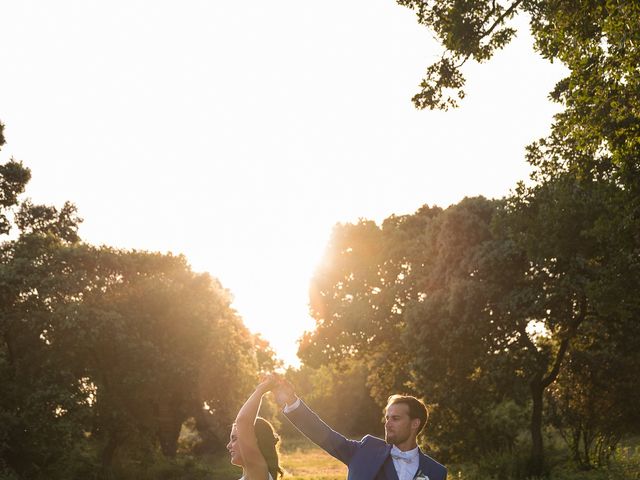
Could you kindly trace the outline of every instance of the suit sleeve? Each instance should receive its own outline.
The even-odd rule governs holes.
[[[348,439],[332,429],[313,412],[305,403],[301,401],[299,407],[284,415],[291,421],[295,427],[314,443],[322,448],[328,453],[342,462],[348,465],[351,459],[359,447],[362,442]]]

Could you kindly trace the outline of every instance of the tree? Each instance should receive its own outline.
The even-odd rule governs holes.
[[[640,31],[636,22],[640,15],[640,2],[624,0],[584,0],[572,2],[549,0],[472,1],[444,0],[426,2],[422,0],[398,0],[399,4],[416,11],[418,22],[433,31],[445,49],[442,58],[430,66],[413,101],[417,108],[444,109],[455,107],[464,96],[465,79],[461,68],[470,59],[479,62],[487,61],[497,49],[503,48],[518,33],[512,22],[516,15],[527,16],[537,52],[550,61],[560,60],[569,70],[569,75],[558,83],[549,96],[565,107],[554,119],[551,136],[531,145],[530,161],[551,176],[558,169],[592,177],[613,179],[633,190],[636,199],[640,185],[638,158],[640,150],[640,76],[637,71],[640,60]]]
[[[68,274],[68,265],[59,261],[61,253],[71,248],[78,240],[77,231],[79,220],[72,205],[67,203],[60,209],[18,200],[30,177],[30,171],[19,162],[11,160],[0,166],[0,234],[7,235],[15,228],[18,234],[0,244],[0,382],[3,386],[3,394],[0,398],[0,464],[25,477],[35,478],[39,475],[48,476],[55,464],[65,457],[75,441],[82,437],[82,421],[83,413],[81,391],[69,368],[54,351],[47,336],[59,308],[77,293],[75,279]]]
[[[560,2],[549,0],[514,0],[509,2],[444,0],[433,2],[398,0],[400,4],[415,10],[420,23],[433,30],[445,48],[442,58],[427,69],[427,75],[413,101],[417,108],[446,109],[455,106],[464,96],[462,66],[470,59],[480,62],[488,60],[496,50],[507,44],[517,31],[510,23],[517,14],[527,15],[536,49],[545,59],[562,61],[571,72],[555,86],[549,97],[565,108],[555,117],[550,135],[527,146],[527,160],[535,168],[532,178],[538,184],[529,189],[519,186],[516,203],[518,211],[507,215],[522,228],[528,228],[527,220],[536,220],[535,234],[513,228],[511,238],[526,243],[524,250],[532,268],[531,281],[539,295],[531,298],[527,305],[541,307],[547,302],[556,302],[549,310],[563,315],[564,321],[546,319],[543,324],[562,330],[551,335],[545,356],[556,359],[555,367],[546,369],[540,363],[534,405],[534,423],[539,423],[542,407],[541,394],[555,379],[571,342],[585,321],[597,317],[602,321],[608,317],[612,304],[605,299],[625,299],[621,304],[627,312],[618,311],[614,317],[619,319],[637,315],[637,302],[628,293],[628,285],[636,286],[640,261],[640,115],[640,76],[637,71],[640,60],[640,31],[637,27],[640,5],[636,0]],[[534,474],[542,469],[542,437],[534,434]],[[539,209],[551,214],[546,227],[542,218],[526,217]],[[566,236],[560,235],[559,217],[569,222]],[[603,202],[598,206],[586,197],[592,193]],[[546,309],[531,313],[532,318],[544,318]],[[541,295],[541,288],[552,288],[554,296]],[[594,208],[595,215],[589,217],[586,208]],[[541,343],[530,347],[531,352],[537,351]],[[555,212],[560,207],[569,208],[568,212]]]
[[[549,388],[550,421],[560,432],[571,450],[575,463],[584,470],[607,464],[623,435],[636,434],[640,423],[640,396],[637,388],[636,375],[640,367],[640,334],[637,321],[627,323],[624,330],[618,321],[610,321],[598,326],[598,331],[578,338],[556,383]]]
[[[158,440],[165,456],[175,456],[180,428],[186,419],[209,413],[222,428],[231,423],[239,403],[253,383],[257,369],[254,346],[251,336],[230,306],[230,297],[218,281],[205,274],[194,274],[183,257],[153,253],[86,247],[85,254],[94,258],[85,276],[94,279],[82,294],[81,300],[51,332],[50,341],[69,353],[78,367],[76,374],[92,392],[92,436],[102,444],[102,462],[105,469],[109,468],[119,448],[138,437],[151,445]]]
[[[445,458],[458,461],[474,459],[514,448],[527,411],[527,390],[518,379],[519,360],[500,330],[496,331],[491,304],[502,297],[504,291],[484,277],[483,263],[489,254],[497,258],[511,257],[514,252],[494,235],[491,225],[501,206],[500,202],[475,198],[466,199],[444,211],[423,234],[423,255],[425,268],[417,272],[420,295],[406,306],[403,348],[413,352],[409,365],[414,384],[434,405],[431,430]],[[505,268],[503,261],[498,270],[507,283],[515,273]]]
[[[360,359],[350,359],[339,366],[332,364],[313,368],[307,365],[303,365],[298,369],[287,369],[286,376],[296,388],[296,393],[317,412],[324,421],[344,434],[355,438],[368,433],[379,435],[383,434],[382,421],[382,406],[371,397],[366,383],[370,373],[366,363]],[[285,435],[299,435],[299,431],[289,422],[284,422]]]
[[[404,305],[421,293],[415,287],[415,276],[410,273],[424,260],[413,258],[421,254],[420,243],[422,232],[442,210],[425,206],[413,215],[389,217],[380,228],[374,222],[363,220],[356,224],[336,225],[322,261],[312,280],[310,290],[310,310],[316,322],[316,329],[303,335],[298,354],[304,362],[313,367],[346,359],[366,356],[370,375],[368,380],[374,397],[379,404],[384,404],[390,392],[408,391],[408,373],[404,367],[407,363],[407,352],[397,347],[403,324]]]
[[[282,360],[278,358],[276,353],[266,339],[262,338],[260,334],[254,334],[253,339],[258,367],[258,373],[261,375],[265,375],[283,367],[284,364]]]
[[[530,266],[530,277],[538,295],[527,302],[535,309],[529,313],[529,318],[541,322],[544,327],[543,332],[551,341],[547,354],[552,360],[553,367],[539,368],[536,381],[532,382],[532,391],[549,387],[559,373],[564,358],[571,350],[572,344],[585,336],[597,345],[606,342],[605,329],[615,326],[631,335],[638,332],[632,326],[640,311],[636,293],[640,278],[636,262],[632,261],[636,234],[623,219],[626,214],[626,206],[623,202],[627,192],[612,183],[576,178],[569,174],[565,174],[529,190],[520,190],[520,196],[514,199],[508,222],[509,237],[525,248]],[[542,415],[542,399],[539,392],[534,398],[534,419]],[[534,460],[538,454],[535,450],[536,444],[543,441],[534,435]],[[542,461],[540,445],[538,462]],[[540,405],[540,413],[536,409],[536,404]]]
[[[468,199],[446,210],[424,207],[412,215],[387,218],[380,229],[373,222],[361,221],[355,225],[337,225],[324,258],[312,282],[311,299],[312,313],[316,319],[316,329],[304,335],[299,354],[306,364],[316,365],[364,359],[370,371],[369,384],[373,396],[382,405],[391,391],[410,392],[424,397],[432,406],[432,420],[426,435],[436,440],[444,455],[466,457],[502,447],[513,447],[517,433],[512,427],[522,420],[523,391],[517,394],[509,386],[512,379],[486,357],[491,348],[487,344],[489,325],[481,321],[487,318],[485,309],[487,291],[470,276],[481,247],[492,239],[490,225],[498,203],[479,198]]]
[[[549,98],[563,106],[564,110],[555,116],[550,135],[527,146],[527,160],[535,169],[533,176],[537,182],[546,182],[567,171],[579,178],[590,178],[622,186],[625,192],[626,217],[636,231],[640,231],[640,129],[640,77],[638,70],[640,63],[640,30],[636,22],[640,15],[640,3],[636,1],[616,0],[589,0],[566,2],[552,0],[470,1],[444,0],[429,2],[418,0],[398,0],[399,4],[415,10],[419,23],[434,31],[444,48],[443,57],[428,68],[419,93],[412,98],[417,108],[444,109],[455,106],[464,96],[462,67],[469,59],[480,62],[490,59],[496,50],[504,47],[517,33],[512,21],[516,15],[526,16],[535,41],[534,50],[550,61],[560,61],[569,69],[569,75],[557,83]],[[635,239],[635,262],[640,256],[640,234]]]

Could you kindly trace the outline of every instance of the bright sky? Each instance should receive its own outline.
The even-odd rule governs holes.
[[[547,101],[547,94],[564,72],[533,54],[530,38],[523,35],[486,65],[467,67],[467,97],[459,110],[447,112],[415,111],[410,101],[427,66],[439,56],[439,47],[425,28],[417,24],[414,13],[388,0],[326,0],[322,2],[237,0],[74,0],[0,0],[0,120],[4,123],[7,142],[0,157],[22,159],[34,175],[27,194],[38,202],[61,205],[66,199],[75,203],[85,220],[80,233],[86,241],[96,244],[185,254],[196,271],[210,271],[235,295],[234,304],[250,329],[268,339],[286,363],[296,365],[297,338],[314,325],[308,314],[308,285],[334,224],[364,217],[380,221],[391,214],[410,214],[424,204],[447,206],[469,196],[501,197],[529,174],[523,147],[546,133],[556,107]]]

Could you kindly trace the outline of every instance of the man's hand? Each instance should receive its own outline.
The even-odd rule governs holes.
[[[293,385],[289,381],[282,377],[280,379],[276,386],[272,390],[277,404],[282,408],[287,405],[293,404],[297,399]]]

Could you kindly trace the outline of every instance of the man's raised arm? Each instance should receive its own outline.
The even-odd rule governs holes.
[[[295,391],[291,383],[284,379],[281,379],[277,386],[272,390],[276,398],[277,403],[282,407],[286,417],[292,422],[295,427],[314,443],[324,449],[328,453],[347,465],[361,442],[348,439],[332,429],[314,412],[299,398],[295,395]]]

